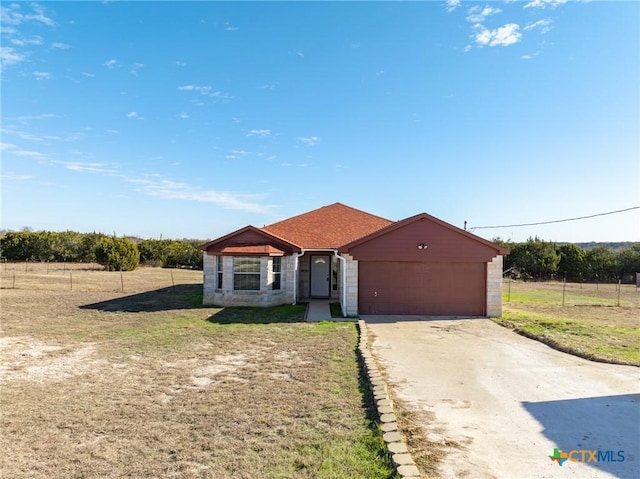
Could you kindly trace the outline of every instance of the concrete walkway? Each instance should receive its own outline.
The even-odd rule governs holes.
[[[332,319],[328,300],[311,300],[308,305],[305,317],[306,321],[315,322]]]

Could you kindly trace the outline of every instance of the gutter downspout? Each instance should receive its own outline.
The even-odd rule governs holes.
[[[293,300],[292,305],[297,305],[297,292],[299,273],[299,257],[305,253],[303,249],[300,253],[296,253],[294,257],[294,271],[293,294]]]
[[[346,258],[345,258],[339,254],[338,250],[333,250],[336,257],[341,263],[342,290],[341,293],[341,309],[343,317],[347,317],[346,312],[346,290],[347,292],[346,283]]]

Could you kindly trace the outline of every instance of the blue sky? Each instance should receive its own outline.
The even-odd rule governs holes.
[[[408,2],[2,2],[2,228],[91,231],[152,237],[209,239],[250,224],[261,226],[338,201],[396,221],[423,211],[460,227],[520,224],[591,215],[640,205],[640,24],[640,2],[571,2],[560,0],[466,2],[444,1]],[[523,240],[532,235],[555,241],[640,241],[640,209],[627,212],[580,221],[538,226],[473,230],[482,237]]]

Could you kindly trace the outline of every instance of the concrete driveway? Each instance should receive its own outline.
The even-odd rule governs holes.
[[[446,448],[447,455],[441,465],[441,474],[443,478],[622,478],[640,478],[640,368],[596,363],[556,351],[540,343],[520,336],[486,319],[453,319],[449,320],[390,316],[362,316],[374,337],[373,352],[387,372],[396,394],[418,412],[429,439],[455,441],[461,446]],[[560,460],[563,452],[577,462],[551,460],[557,447]]]

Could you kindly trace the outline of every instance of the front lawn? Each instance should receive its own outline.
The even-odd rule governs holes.
[[[169,289],[136,290],[129,285],[129,293],[90,291],[63,291],[54,288],[4,289],[0,381],[1,436],[0,469],[5,477],[61,478],[74,477],[325,478],[396,478],[375,422],[370,421],[355,350],[357,333],[354,323],[301,323],[304,308],[287,306],[267,310],[203,308],[199,305],[196,280]],[[128,285],[135,284],[135,276],[127,275]],[[133,274],[157,274],[145,269]],[[93,272],[96,283],[101,272]]]

